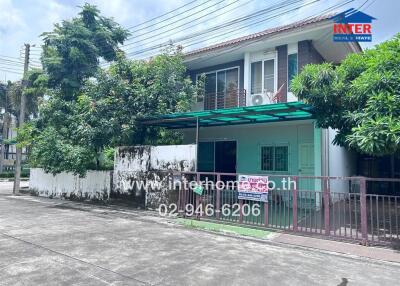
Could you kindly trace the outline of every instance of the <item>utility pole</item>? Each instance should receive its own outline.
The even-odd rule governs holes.
[[[24,57],[25,55],[24,64],[24,70],[22,82],[23,89],[21,95],[20,113],[19,120],[19,129],[23,126],[25,118],[25,109],[26,101],[24,89],[26,88],[27,84],[27,79],[26,79],[29,66],[30,46],[30,44],[25,44],[25,52]],[[20,147],[16,147],[15,175],[13,190],[13,194],[15,195],[19,193],[20,189],[21,170],[22,154],[22,148]]]

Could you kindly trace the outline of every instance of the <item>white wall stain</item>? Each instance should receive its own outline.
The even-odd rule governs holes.
[[[84,199],[97,200],[108,200],[111,189],[111,171],[88,171],[85,178],[81,178],[77,175],[70,173],[63,172],[59,174],[55,175],[46,172],[40,168],[32,168],[30,172],[29,189],[35,192],[40,196],[59,198]]]
[[[130,196],[134,200],[139,201],[147,207],[156,207],[161,203],[165,203],[172,199],[174,191],[169,189],[168,183],[171,178],[171,173],[177,172],[194,171],[195,167],[196,146],[192,144],[187,145],[148,146],[119,147],[116,152],[115,157],[113,183],[113,194],[116,196]]]

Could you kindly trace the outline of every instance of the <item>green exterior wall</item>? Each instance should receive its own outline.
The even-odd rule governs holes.
[[[315,123],[313,124],[314,134],[314,175],[317,176],[321,176],[322,174],[322,142],[321,133],[322,133],[320,128],[316,127]],[[322,189],[322,181],[317,179],[315,181],[315,190],[317,191],[321,191]],[[318,203],[321,200],[317,199]]]
[[[321,176],[322,174],[321,169],[322,171],[322,158],[321,153],[322,155],[321,142],[321,129],[315,126],[315,124],[313,124],[314,134],[314,168],[315,166],[314,175],[317,176]]]
[[[200,128],[200,141],[233,140],[237,140],[237,172],[248,174],[260,174],[265,173],[272,174],[275,172],[267,171],[269,172],[261,171],[260,148],[263,145],[289,145],[289,172],[276,172],[276,174],[283,174],[294,175],[298,174],[298,145],[302,143],[312,143],[316,144],[314,137],[315,130],[313,121],[309,120],[304,121],[282,122],[275,123],[235,126],[214,127],[204,128]],[[195,143],[195,129],[184,130],[184,144]],[[315,161],[321,160],[320,146],[315,149]],[[320,162],[314,162],[316,173],[320,173],[321,166]]]

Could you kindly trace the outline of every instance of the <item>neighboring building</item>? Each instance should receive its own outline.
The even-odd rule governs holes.
[[[14,144],[6,144],[4,145],[5,149],[4,151],[3,166],[3,171],[13,171],[15,166],[16,154],[16,145]],[[17,125],[17,121],[15,117],[16,116],[11,115],[11,122],[9,122],[7,130],[7,137],[5,138],[1,138],[1,140],[12,141],[17,137],[17,130],[16,132]],[[22,152],[22,160],[25,161],[26,159],[26,153],[25,148],[23,148]],[[2,129],[3,124],[3,120],[0,120],[0,125]],[[1,149],[1,144],[0,146],[0,151]],[[0,133],[1,135],[1,130]]]
[[[183,130],[184,136],[184,144],[194,143],[198,137],[197,171],[255,174],[271,174],[317,176],[348,176],[355,175],[356,159],[343,148],[331,144],[335,131],[316,128],[311,107],[298,101],[290,89],[290,81],[306,64],[328,62],[339,63],[350,53],[358,53],[362,51],[358,43],[350,42],[332,42],[332,15],[326,15],[271,29],[189,52],[185,56],[185,62],[191,78],[196,81],[201,74],[205,74],[205,93],[193,107],[193,112],[167,115],[156,118],[146,119],[144,123]],[[315,188],[310,185],[302,188]],[[197,134],[197,123],[200,128]]]

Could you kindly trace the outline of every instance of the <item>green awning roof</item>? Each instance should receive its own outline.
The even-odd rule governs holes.
[[[301,102],[291,102],[245,107],[240,107],[224,109],[209,110],[170,114],[150,117],[139,120],[143,125],[164,127],[172,129],[191,128],[195,128],[198,117],[200,127],[205,127],[229,125],[248,124],[286,121],[295,120],[304,120],[313,118],[312,107]]]

